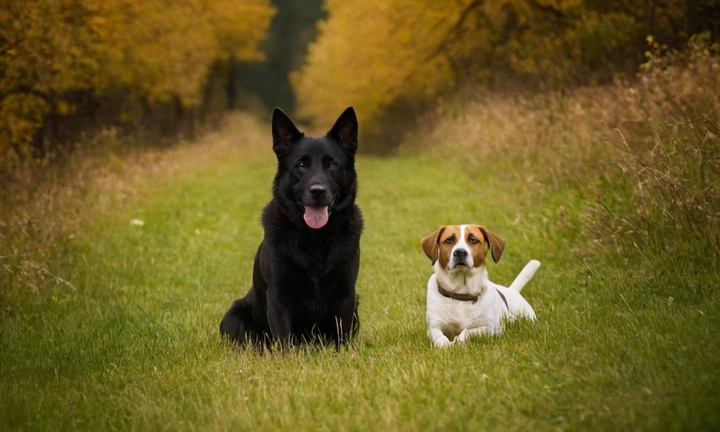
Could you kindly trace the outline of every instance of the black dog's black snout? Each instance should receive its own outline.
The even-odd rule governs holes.
[[[462,249],[458,249],[453,252],[453,256],[457,258],[465,258],[468,256],[468,252],[466,250]]]
[[[324,186],[320,185],[313,185],[311,186],[310,186],[309,190],[311,194],[314,198],[320,198],[324,196],[326,192],[326,188]]]

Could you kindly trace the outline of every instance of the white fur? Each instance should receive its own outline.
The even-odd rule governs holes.
[[[531,260],[524,268],[508,288],[489,281],[486,266],[448,269],[442,268],[438,260],[434,265],[435,273],[430,277],[427,287],[427,309],[426,318],[429,338],[434,345],[441,347],[450,345],[456,342],[464,342],[469,336],[478,334],[498,335],[503,332],[505,320],[512,321],[521,316],[534,321],[536,317],[533,309],[520,293],[525,284],[531,279],[540,265],[539,261]],[[438,290],[438,279],[445,288],[452,292],[471,294],[479,297],[476,303],[444,297]],[[453,252],[459,247],[466,247],[464,239],[453,247]],[[498,292],[502,292],[507,301],[507,308]]]

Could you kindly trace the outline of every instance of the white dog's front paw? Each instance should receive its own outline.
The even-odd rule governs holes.
[[[437,347],[444,347],[451,346],[452,342],[444,335],[441,336],[434,340],[434,345]]]
[[[468,329],[464,329],[456,338],[456,341],[461,343],[465,342],[470,335]]]

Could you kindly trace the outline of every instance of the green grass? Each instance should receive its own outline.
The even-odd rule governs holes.
[[[0,335],[0,430],[713,430],[720,426],[720,320],[717,275],[701,271],[677,257],[675,272],[657,271],[638,254],[624,260],[614,252],[594,253],[576,223],[584,198],[569,188],[550,189],[490,170],[475,171],[448,160],[412,155],[385,159],[360,157],[360,204],[366,223],[359,280],[361,331],[352,344],[339,350],[308,345],[285,352],[259,352],[231,347],[219,341],[218,324],[228,306],[249,288],[254,252],[262,236],[258,215],[269,197],[275,164],[264,128],[241,136],[232,128],[198,145],[156,156],[149,162],[129,161],[115,174],[86,187],[86,193],[65,203],[78,208],[65,214],[82,213],[81,223],[63,225],[46,214],[33,220],[59,227],[35,258],[14,252],[25,241],[4,230]],[[501,337],[478,339],[444,351],[431,346],[425,334],[425,285],[432,269],[419,244],[421,238],[444,223],[482,223],[507,239],[505,256],[488,270],[493,281],[507,284],[530,258],[544,263],[524,293],[538,314],[538,323],[514,322]],[[20,207],[3,210],[3,227],[9,228]],[[259,150],[242,142],[257,136],[263,142]],[[133,218],[143,220],[143,226],[130,225]]]

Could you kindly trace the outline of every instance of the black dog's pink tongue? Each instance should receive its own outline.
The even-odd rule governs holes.
[[[329,219],[328,206],[305,206],[304,220],[308,226],[314,229],[319,229],[326,225]]]

